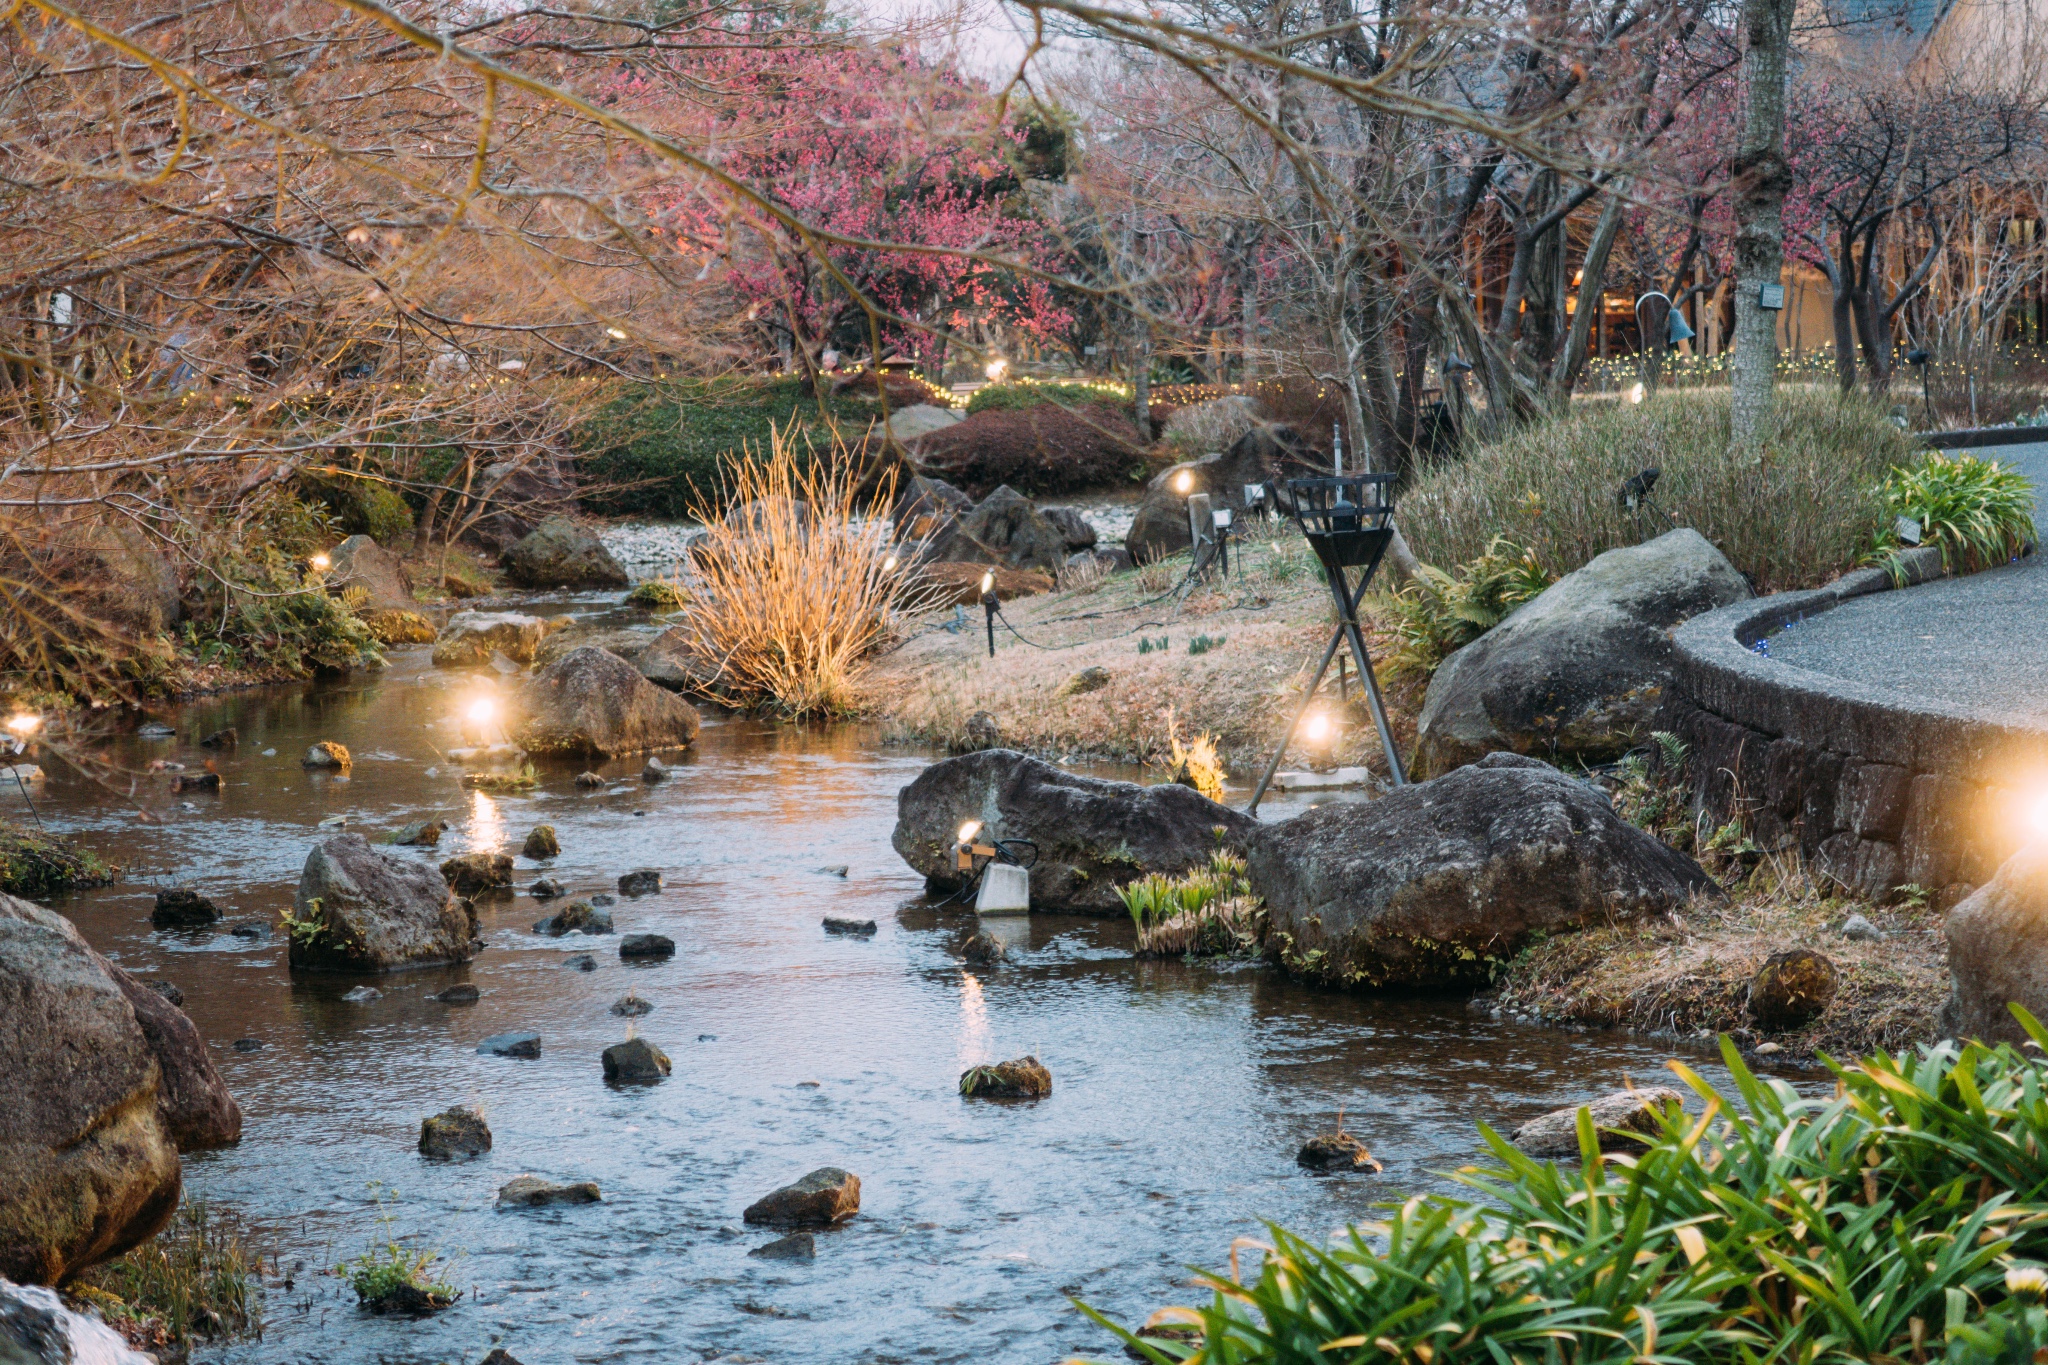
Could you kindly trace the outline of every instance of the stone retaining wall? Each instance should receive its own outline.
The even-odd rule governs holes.
[[[1789,623],[1826,611],[1847,598],[1891,588],[1883,572],[1865,569],[1821,590],[1754,599],[1696,617],[1674,631],[1675,675],[1659,722],[1688,745],[1687,778],[1694,805],[1717,821],[1742,816],[1758,845],[1773,851],[1796,846],[1816,869],[1861,894],[1887,900],[1901,885],[1921,885],[1944,908],[1987,880],[2025,836],[2032,803],[2048,793],[2048,727],[1989,721],[1967,711],[1776,662],[1753,651],[1753,644]]]

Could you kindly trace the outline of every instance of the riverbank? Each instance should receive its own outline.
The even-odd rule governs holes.
[[[1292,714],[1332,627],[1333,608],[1319,568],[1300,538],[1284,528],[1233,549],[1233,576],[1184,586],[1189,560],[1183,553],[1142,569],[1003,604],[992,658],[982,610],[970,606],[958,631],[948,630],[950,611],[917,623],[914,634],[875,662],[864,683],[873,718],[892,742],[968,748],[967,721],[979,712],[994,718],[1005,746],[1055,759],[1154,763],[1170,750],[1169,711],[1183,741],[1208,733],[1236,780],[1233,797],[1242,801]],[[1327,710],[1338,725],[1331,761],[1386,769],[1355,675],[1342,705],[1334,666],[1322,689]],[[1388,688],[1388,710],[1401,749],[1412,747],[1420,687]],[[1376,659],[1384,658],[1390,642],[1378,624],[1367,618],[1366,643]]]

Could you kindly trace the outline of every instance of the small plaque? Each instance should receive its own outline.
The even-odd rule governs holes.
[[[1903,544],[1914,546],[1921,544],[1923,536],[1923,528],[1921,522],[1909,516],[1901,515],[1895,519],[1895,530],[1899,539]]]
[[[1098,354],[1099,348],[1093,345],[1089,345],[1083,347],[1083,354],[1087,356],[1093,356]]]
[[[1760,286],[1759,297],[1759,306],[1766,310],[1783,310],[1786,302],[1786,290],[1784,284],[1774,283],[1766,283]]]

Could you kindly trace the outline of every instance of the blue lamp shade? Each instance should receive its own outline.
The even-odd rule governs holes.
[[[1680,342],[1694,338],[1696,333],[1687,323],[1681,310],[1674,308],[1667,315],[1667,343],[1674,345]]]

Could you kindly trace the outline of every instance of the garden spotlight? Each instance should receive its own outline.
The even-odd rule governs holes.
[[[985,610],[988,652],[991,660],[995,653],[994,627],[999,607],[999,601],[995,593],[995,580],[992,568],[984,573],[980,585],[980,600]]]
[[[326,552],[320,552],[312,555],[309,560],[310,567],[317,572],[325,572],[331,567],[331,558]]]
[[[1906,353],[1908,363],[1918,368],[1922,378],[1923,394],[1923,411],[1932,425],[1931,399],[1928,363],[1931,357],[1930,352],[1922,347],[1916,347]]]
[[[1173,484],[1174,491],[1179,494],[1185,496],[1192,490],[1193,478],[1190,471],[1183,470],[1174,477]]]
[[[985,368],[985,374],[988,380],[993,383],[998,383],[1003,380],[1007,372],[1007,362],[999,357],[990,361]]]
[[[494,698],[482,697],[474,701],[468,709],[467,716],[471,722],[480,726],[490,723],[495,717],[497,708]]]
[[[24,740],[42,726],[42,717],[33,713],[23,712],[15,715],[7,721],[7,729]]]
[[[1289,479],[1286,502],[1302,534],[1322,564],[1337,612],[1335,629],[1302,695],[1301,705],[1269,760],[1246,810],[1254,815],[1296,733],[1314,744],[1330,733],[1333,720],[1321,710],[1311,715],[1322,680],[1341,649],[1348,646],[1365,688],[1393,786],[1404,786],[1407,782],[1358,620],[1358,605],[1394,535],[1392,486],[1396,476],[1391,473],[1364,473],[1325,478]],[[1354,588],[1347,571],[1362,571]]]

